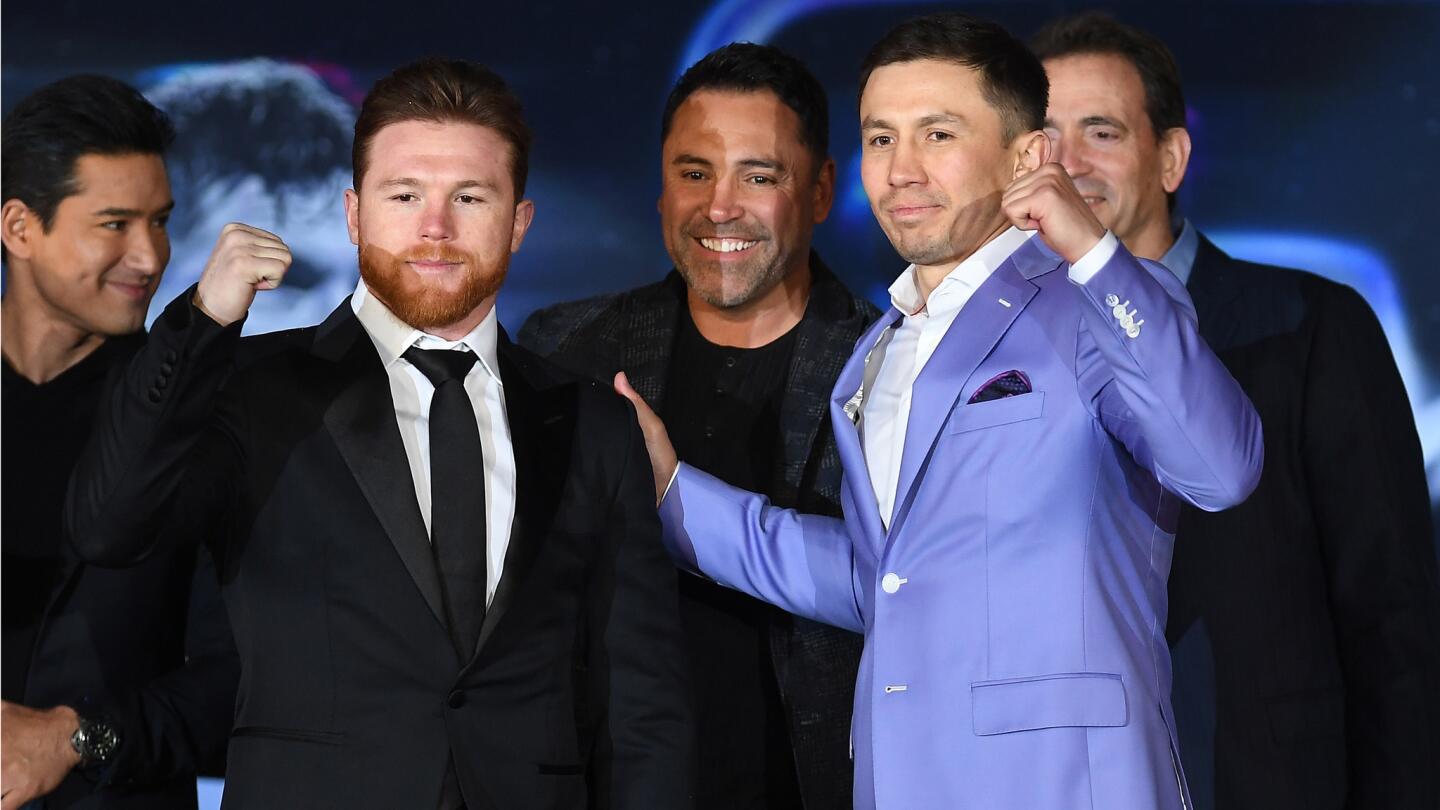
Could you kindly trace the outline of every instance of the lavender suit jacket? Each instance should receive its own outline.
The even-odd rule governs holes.
[[[843,521],[783,510],[682,464],[660,507],[666,543],[680,564],[795,613],[866,634],[852,723],[856,807],[907,810],[1131,810],[1187,807],[1169,703],[1171,675],[1165,635],[1167,579],[1179,498],[1214,511],[1242,502],[1258,480],[1262,459],[1261,426],[1249,400],[1199,336],[1187,293],[1164,267],[1134,259],[1123,247],[1083,286],[1069,280],[1065,263],[1034,237],[1007,259],[967,302],[916,381],[890,530],[882,525],[856,427],[844,407],[860,387],[870,347],[901,314],[892,308],[861,340],[833,390],[831,413],[844,470]],[[1009,370],[1023,371],[1032,383],[1032,393],[967,405],[982,385]]]

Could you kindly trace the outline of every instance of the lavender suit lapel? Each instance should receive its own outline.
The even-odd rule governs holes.
[[[887,542],[891,542],[905,522],[917,488],[917,483],[929,461],[941,428],[966,388],[969,378],[1005,335],[1039,290],[1029,279],[1058,267],[1061,261],[1036,245],[1040,238],[1033,238],[998,267],[965,304],[915,381],[897,488],[896,506]]]
[[[892,307],[864,332],[836,381],[830,402],[830,414],[839,457],[842,465],[844,486],[848,491],[857,513],[846,515],[847,520],[856,521],[874,548],[878,549],[884,534],[876,500],[855,423],[845,408],[857,393],[864,378],[867,358],[883,332],[902,317],[899,311]]]

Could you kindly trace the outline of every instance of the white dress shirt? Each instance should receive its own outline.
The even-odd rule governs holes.
[[[915,381],[966,303],[991,274],[1036,233],[1012,227],[992,239],[948,273],[923,301],[920,296],[914,264],[907,268],[889,288],[892,304],[903,316],[887,342],[882,334],[868,362],[880,364],[872,391],[863,391],[861,433],[863,452],[883,523],[888,530],[893,512]],[[1070,280],[1084,284],[1112,257],[1119,241],[1109,231],[1095,247],[1069,269]]]
[[[428,418],[434,391],[433,383],[402,355],[410,347],[474,352],[479,357],[465,377],[464,386],[475,412],[482,446],[487,520],[487,607],[493,597],[502,572],[515,512],[515,461],[498,364],[498,321],[494,308],[476,328],[458,341],[449,341],[423,332],[402,322],[360,282],[352,299],[352,307],[379,354],[389,380],[395,414],[409,464],[416,497],[428,533],[431,525],[432,507]]]

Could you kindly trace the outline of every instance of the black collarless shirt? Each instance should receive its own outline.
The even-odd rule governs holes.
[[[0,503],[0,543],[3,547],[3,561],[0,565],[0,614],[3,618],[3,640],[0,644],[0,687],[5,701],[22,701],[37,634],[48,603],[72,559],[63,538],[61,517],[69,476],[85,446],[111,369],[125,364],[144,342],[144,333],[128,336],[109,339],[79,362],[48,382],[36,384],[17,373],[7,360],[0,364],[0,393],[4,417],[0,421]]]
[[[783,616],[775,607],[696,577],[686,577],[680,581],[681,613],[696,688],[700,747],[699,810],[775,810],[801,807],[793,753],[770,652],[770,625]],[[782,445],[780,417],[787,375],[796,340],[796,328],[763,347],[749,349],[719,346],[704,339],[682,303],[661,412],[679,459],[732,485],[764,494],[772,489]]]

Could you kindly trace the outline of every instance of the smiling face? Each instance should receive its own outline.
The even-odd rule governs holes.
[[[1146,110],[1146,97],[1140,74],[1126,58],[1111,54],[1079,54],[1047,60],[1044,65],[1051,85],[1045,132],[1052,142],[1054,159],[1065,167],[1098,219],[1136,254],[1157,259],[1171,243],[1167,194],[1179,187],[1189,155],[1189,136],[1179,127],[1157,137]]]
[[[955,63],[928,59],[889,64],[876,68],[869,76],[861,98],[862,181],[874,215],[901,257],[923,269],[952,269],[1006,227],[1001,207],[1002,194],[1021,166],[1017,148],[1004,140],[1001,114],[983,97],[980,72]]]
[[[26,307],[44,311],[50,319],[68,324],[83,333],[116,336],[134,332],[142,328],[149,303],[171,254],[166,225],[173,204],[165,167],[159,155],[137,154],[112,156],[90,154],[77,158],[72,179],[78,191],[60,201],[49,229],[42,228],[38,216],[17,199],[5,202],[5,239],[12,269],[26,278],[12,278],[12,290],[24,290]]]
[[[403,121],[380,128],[371,142],[361,190],[346,192],[346,209],[351,241],[359,247],[361,274],[370,290],[399,318],[412,326],[444,337],[464,335],[488,313],[508,268],[511,254],[519,248],[534,212],[530,200],[515,202],[510,168],[511,148],[494,130],[474,124]]]
[[[662,150],[662,193],[658,204],[667,251],[694,294],[715,308],[735,308],[760,298],[789,274],[807,265],[813,227],[827,217],[833,191],[833,165],[827,159],[821,167],[800,139],[800,118],[772,92],[698,90],[677,108]]]

